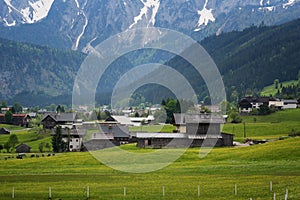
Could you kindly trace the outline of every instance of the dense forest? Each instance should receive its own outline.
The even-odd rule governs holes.
[[[271,85],[277,78],[281,81],[296,80],[300,69],[300,19],[279,26],[267,27],[263,25],[257,27],[253,26],[242,31],[236,31],[222,34],[218,36],[212,36],[204,39],[200,43],[212,57],[221,73],[226,89],[228,101],[233,102],[245,95],[257,95],[264,86]],[[11,102],[19,102],[24,106],[47,105],[52,103],[70,105],[74,79],[79,68],[86,55],[69,50],[62,50],[11,41],[0,39],[0,78],[1,82],[0,89],[0,100]],[[98,87],[97,102],[101,104],[108,103],[112,89],[121,76],[135,66],[147,63],[161,63],[172,67],[177,70],[188,79],[198,95],[198,100],[209,102],[207,90],[202,78],[188,62],[178,56],[172,55],[168,53],[150,50],[145,50],[121,57],[112,64],[101,79]],[[168,89],[155,85],[140,87],[135,96],[143,96],[145,100],[155,103],[160,103],[162,99],[175,97]],[[296,88],[286,88],[283,92],[290,91]]]
[[[271,85],[275,79],[279,79],[282,81],[294,80],[298,78],[297,76],[300,69],[300,39],[299,35],[300,29],[300,19],[279,26],[269,27],[262,25],[258,27],[250,27],[241,32],[237,32],[225,33],[218,37],[215,36],[204,39],[201,43],[214,59],[222,75],[227,91],[227,96],[231,102],[236,99],[236,94],[240,97],[246,95],[257,95],[264,86]]]
[[[204,39],[200,43],[214,60],[222,76],[226,88],[227,98],[230,102],[236,103],[238,99],[246,95],[252,95],[257,96],[264,87],[273,83],[277,79],[284,81],[297,79],[297,75],[300,68],[300,39],[299,35],[300,29],[300,20],[296,20],[279,26],[268,27],[263,24],[257,27],[253,26],[241,31],[236,31],[222,34],[218,36],[212,36]],[[178,71],[188,79],[198,95],[198,100],[209,104],[209,94],[202,78],[193,67],[185,60],[179,56],[175,56],[164,64],[172,67]],[[159,93],[172,95],[167,89],[158,86],[145,87],[139,91],[150,101],[157,101],[155,94]],[[289,87],[287,90],[291,90]]]
[[[85,57],[85,55],[69,50],[62,50],[41,46],[24,43],[15,42],[3,39],[0,39],[0,55],[1,59],[0,66],[0,78],[1,82],[0,89],[0,99],[12,102],[19,102],[25,105],[48,105],[52,103],[68,103],[71,101],[66,101],[66,96],[70,96],[70,91],[72,91],[73,83],[76,73],[79,68],[81,63]]]

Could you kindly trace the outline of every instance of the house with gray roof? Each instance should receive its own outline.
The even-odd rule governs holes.
[[[178,130],[179,133],[136,133],[137,142],[137,146],[144,148],[148,147],[153,148],[176,147],[190,147],[213,146],[233,146],[233,134],[221,133],[221,125],[225,122],[224,118],[220,115],[210,114],[174,114],[175,122],[176,126],[186,127],[184,133],[180,127]]]
[[[76,120],[77,114],[75,113],[47,113],[46,115],[45,113],[41,121],[43,125],[44,128],[48,129],[52,129],[57,125],[73,124]]]

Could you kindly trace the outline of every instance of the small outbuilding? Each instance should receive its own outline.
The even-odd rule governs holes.
[[[30,151],[31,147],[24,143],[22,143],[16,147],[16,153],[30,153]]]
[[[0,128],[0,134],[10,134],[10,131],[6,128]]]

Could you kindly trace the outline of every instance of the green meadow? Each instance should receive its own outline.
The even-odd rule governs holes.
[[[239,141],[244,141],[244,127],[246,131],[246,138],[262,140],[264,139],[269,140],[273,140],[288,136],[289,134],[294,133],[300,132],[300,109],[293,109],[289,110],[285,110],[276,112],[269,115],[263,116],[242,116],[243,123],[235,124],[228,123],[224,125],[222,131],[229,133],[234,134],[234,140]]]
[[[245,147],[234,147],[214,148],[203,158],[198,157],[203,149],[197,148],[188,148],[181,157],[166,167],[156,171],[145,173],[129,173],[115,170],[99,161],[88,152],[74,152],[57,154],[43,157],[30,157],[38,152],[38,145],[41,141],[52,142],[49,133],[43,134],[38,134],[33,130],[18,129],[14,132],[18,137],[20,142],[25,142],[32,146],[35,153],[30,153],[21,160],[16,159],[14,153],[0,153],[0,200],[12,199],[14,193],[14,199],[49,199],[49,188],[51,188],[51,199],[88,199],[112,199],[205,199],[212,200],[219,199],[223,200],[262,199],[272,200],[275,192],[276,199],[284,199],[288,189],[288,200],[300,200],[300,137],[286,138],[291,131],[300,132],[300,110],[286,110],[266,116],[255,116],[256,120],[253,120],[254,116],[242,117],[246,127],[247,137],[255,139],[272,139],[273,142]],[[235,134],[235,139],[243,141],[244,128],[243,124],[224,124],[223,131]],[[133,153],[145,154],[157,151],[152,149],[139,149],[133,144],[121,146],[123,150]],[[167,156],[182,149],[162,149]],[[0,135],[0,144],[4,143],[9,137],[5,135]],[[156,128],[160,129],[163,127],[145,127],[144,130],[152,131]],[[167,161],[162,159],[153,164],[163,164]],[[134,160],[126,166],[136,165]],[[101,157],[103,150],[96,153]],[[272,192],[270,187],[272,181]]]
[[[278,89],[275,88],[274,84],[264,87],[260,94],[262,96],[271,96],[269,95],[275,96],[278,91],[279,88],[279,91],[281,91],[281,89],[280,87],[278,87]],[[290,80],[292,81],[288,81],[280,83],[279,82],[279,86],[280,86],[281,83],[283,87],[285,87],[293,85],[297,85],[298,81],[297,83],[297,80]]]
[[[87,152],[55,154],[55,156],[34,158],[27,157],[22,160],[10,159],[4,161],[5,154],[1,155],[0,166],[0,180],[1,186],[0,199],[12,199],[12,188],[14,188],[14,199],[49,199],[49,187],[51,187],[52,199],[87,199],[87,187],[89,187],[89,199],[250,199],[272,199],[275,192],[278,199],[283,199],[287,188],[290,199],[300,199],[300,138],[292,138],[260,145],[235,148],[215,148],[204,158],[199,158],[199,148],[189,149],[177,160],[167,167],[154,172],[137,174],[127,173],[114,170],[102,164]],[[137,149],[131,145],[124,145],[122,149],[142,153],[148,152],[151,150]],[[270,181],[272,181],[272,191],[270,191]],[[237,195],[235,195],[235,185],[237,185]],[[198,196],[198,186],[200,186],[200,196]],[[126,187],[126,196],[124,196],[124,187]],[[164,186],[164,197],[162,191]]]

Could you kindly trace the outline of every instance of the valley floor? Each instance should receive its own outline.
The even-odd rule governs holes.
[[[27,157],[21,160],[13,159],[4,160],[5,153],[0,155],[0,182],[1,186],[0,199],[11,199],[13,189],[15,199],[49,199],[49,187],[51,187],[51,199],[87,199],[87,195],[92,199],[225,199],[273,199],[274,193],[278,199],[283,199],[288,189],[288,199],[300,199],[300,138],[291,138],[268,143],[241,148],[215,148],[204,158],[199,158],[199,148],[188,149],[180,158],[167,167],[160,170],[148,173],[139,173],[135,174],[117,171],[110,168],[100,162],[87,152],[57,154],[54,156],[34,158]],[[147,149],[139,149],[132,145],[124,145],[122,149],[136,153],[148,153],[157,150]],[[272,191],[270,191],[270,181],[272,181]]]

